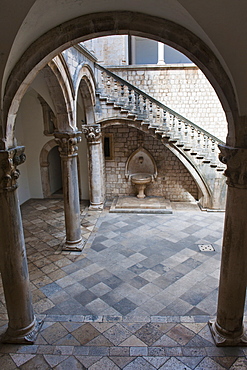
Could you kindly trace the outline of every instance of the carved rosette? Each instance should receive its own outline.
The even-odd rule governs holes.
[[[58,144],[59,148],[60,156],[63,157],[72,157],[77,155],[78,151],[78,144],[81,140],[81,133],[82,132],[78,131],[73,133],[59,132],[54,133],[55,139]]]
[[[227,184],[233,187],[242,189],[247,188],[247,149],[243,148],[236,148],[219,145],[220,152],[219,157],[220,161],[228,166],[226,170],[225,170],[224,174],[227,178]]]
[[[7,191],[11,191],[15,190],[18,186],[17,181],[19,177],[20,173],[17,166],[25,162],[26,157],[24,153],[25,148],[22,146],[14,148],[7,150],[0,150],[0,192]]]
[[[89,144],[95,144],[100,143],[101,139],[101,126],[98,124],[93,124],[91,125],[82,125],[82,132],[84,133],[87,140]]]

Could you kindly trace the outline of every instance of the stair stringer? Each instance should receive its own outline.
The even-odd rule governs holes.
[[[141,125],[141,121],[135,121],[127,118],[123,118],[114,116],[96,122],[103,128],[119,125],[126,125],[129,127],[133,127],[149,135],[158,140],[180,160],[191,175],[197,185],[199,191],[198,192],[200,205],[204,208],[213,208],[212,199],[212,192],[205,178],[202,173],[197,166],[195,166],[188,156],[185,155],[183,151],[169,143],[165,143],[164,140],[160,139],[156,134],[146,127],[146,129]]]

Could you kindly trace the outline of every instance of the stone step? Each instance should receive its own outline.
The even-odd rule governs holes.
[[[164,139],[168,142],[178,147],[178,148],[182,148],[186,155],[194,160],[199,160],[203,164],[210,165],[211,168],[215,168],[219,171],[223,171],[224,167],[220,166],[218,162],[214,158],[213,161],[207,153],[203,152],[203,148],[199,148],[193,147],[187,142],[183,141],[183,137],[180,132],[175,132],[171,128],[170,131],[166,125],[163,130],[160,124],[156,124],[155,121],[150,120],[150,117],[147,118],[147,115],[141,113],[131,107],[119,102],[115,99],[103,96],[99,94],[98,97],[100,102],[106,105],[107,109],[111,108],[118,114],[134,121],[142,127],[145,132],[149,132],[156,135],[160,139]],[[152,118],[155,120],[155,117]]]

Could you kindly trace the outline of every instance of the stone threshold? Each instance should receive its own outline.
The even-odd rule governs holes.
[[[118,197],[114,198],[109,211],[111,213],[137,213],[160,214],[172,214],[173,212],[171,206],[170,201],[162,197],[150,197],[148,196],[143,199],[139,199],[134,196],[127,196],[125,197]]]
[[[37,321],[52,322],[67,322],[100,323],[115,323],[120,322],[125,323],[134,322],[139,323],[143,322],[148,323],[177,323],[175,324],[184,323],[206,323],[210,320],[215,319],[215,316],[209,315],[183,316],[127,316],[99,315],[60,315],[41,314],[37,315]]]

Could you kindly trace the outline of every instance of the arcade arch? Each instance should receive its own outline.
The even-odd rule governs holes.
[[[238,113],[237,105],[233,87],[228,76],[211,49],[194,34],[181,26],[170,21],[140,13],[124,12],[106,12],[86,15],[67,22],[49,31],[37,40],[28,48],[14,68],[6,85],[3,108],[3,135],[0,146],[4,158],[9,164],[8,174],[5,178],[0,201],[0,205],[11,203],[12,207],[0,213],[0,222],[3,230],[9,230],[8,220],[14,219],[11,225],[12,229],[8,238],[2,248],[6,247],[12,257],[11,265],[2,263],[2,276],[5,288],[9,319],[9,326],[5,340],[12,342],[33,342],[33,334],[37,327],[32,308],[28,284],[28,278],[23,236],[18,203],[15,190],[18,173],[15,167],[24,161],[23,147],[17,147],[14,135],[15,120],[22,97],[36,74],[61,51],[74,44],[87,39],[103,35],[129,32],[135,35],[150,38],[167,44],[179,50],[189,57],[202,70],[213,86],[221,102],[227,118],[229,129],[227,140],[227,144],[235,147],[235,152],[228,148],[223,149],[223,161],[228,162],[235,155],[240,156],[239,162],[245,162],[237,148],[245,145],[245,138],[240,133],[242,120]],[[212,326],[212,330],[218,343],[235,344],[243,343],[243,309],[246,288],[243,277],[245,271],[243,265],[246,259],[243,242],[231,235],[228,230],[235,228],[237,235],[243,235],[241,228],[229,212],[225,229],[225,250],[233,250],[232,245],[237,245],[238,254],[232,252],[230,259],[227,252],[223,255],[223,265],[221,277],[218,315],[216,323]],[[68,130],[56,133],[56,141],[60,146],[62,152],[64,179],[77,178],[75,153],[77,150],[78,134],[72,114],[71,96],[64,100],[67,109],[61,111],[61,128]],[[243,173],[237,171],[237,178],[235,174],[230,178],[232,187],[228,192],[229,197],[227,209],[231,209],[236,216],[241,203],[247,204],[247,200],[238,178],[244,178]],[[78,207],[72,211],[70,204],[75,204],[75,199],[79,199],[78,192],[78,181],[71,182],[65,181],[64,186],[66,193],[74,195],[65,206],[70,227],[72,221],[77,225],[73,232],[78,238],[71,243],[79,243],[81,239],[78,233]],[[17,291],[15,299],[20,302],[18,316],[16,312],[16,305],[13,301],[13,290]],[[241,264],[238,276],[234,273],[234,266]],[[69,113],[63,126],[64,112]],[[73,166],[73,174],[68,172]],[[67,244],[71,242],[69,234]],[[235,165],[230,163],[234,170]],[[86,87],[83,81],[82,87]]]

